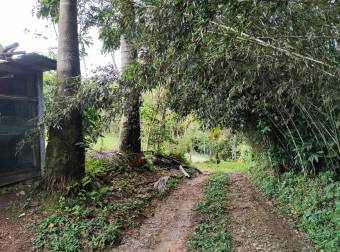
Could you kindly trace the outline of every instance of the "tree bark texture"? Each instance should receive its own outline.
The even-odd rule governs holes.
[[[136,154],[141,152],[141,140],[140,117],[140,95],[138,91],[131,89],[127,88],[123,104],[123,113],[120,124],[119,141],[119,151],[128,154]],[[130,46],[128,41],[122,36],[121,39],[121,57],[122,73],[131,62],[132,62],[134,53]]]
[[[46,153],[46,178],[50,186],[54,187],[55,183],[69,182],[80,178],[84,175],[85,151],[83,146],[82,125],[82,116],[80,108],[70,110],[70,116],[61,120],[60,127],[49,127],[48,142]],[[58,91],[56,98],[60,97],[64,98],[75,94],[77,90],[80,80],[80,70],[79,49],[78,36],[77,13],[77,0],[60,0],[59,31],[57,70]]]

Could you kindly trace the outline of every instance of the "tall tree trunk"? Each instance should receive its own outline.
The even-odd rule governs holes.
[[[61,187],[66,183],[79,179],[84,175],[85,152],[82,145],[83,141],[82,130],[82,116],[80,108],[71,109],[69,117],[61,119],[60,127],[49,127],[48,142],[46,153],[46,167],[45,176],[50,188]],[[75,94],[80,83],[80,68],[77,17],[77,0],[60,0],[59,31],[57,69],[57,79],[59,87],[55,99],[64,99]]]
[[[128,154],[141,153],[141,140],[140,117],[140,93],[132,88],[128,88],[124,98],[123,113],[120,124],[119,143],[119,151]],[[121,57],[122,73],[126,68],[132,61],[134,57],[134,52],[131,48],[128,42],[123,35],[121,38]]]

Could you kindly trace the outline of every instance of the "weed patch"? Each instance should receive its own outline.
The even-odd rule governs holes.
[[[198,205],[197,208],[199,223],[196,227],[194,232],[187,242],[188,251],[230,251],[229,241],[229,237],[227,229],[228,222],[227,219],[227,196],[228,176],[222,173],[214,173],[209,179],[204,192],[204,196],[202,200]]]

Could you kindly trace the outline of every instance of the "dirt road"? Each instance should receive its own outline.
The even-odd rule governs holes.
[[[229,216],[224,216],[230,220],[228,231],[231,237],[231,252],[254,252],[258,251],[283,252],[300,252],[311,246],[301,233],[296,230],[292,221],[273,211],[273,204],[261,195],[251,184],[243,173],[229,172],[230,184],[227,203],[229,210]],[[128,237],[123,240],[121,245],[113,250],[121,252],[145,252],[149,251],[170,252],[178,252],[185,251],[185,242],[197,224],[195,220],[195,208],[202,196],[204,186],[209,175],[205,174],[185,181],[167,197],[156,204],[153,215],[145,219],[139,227],[131,231]],[[32,251],[31,241],[34,234],[31,226],[29,226],[31,215],[30,211],[26,211],[26,216],[19,218],[15,215],[9,213],[8,207],[23,200],[12,194],[0,196],[0,220],[2,224],[0,228],[0,251]]]
[[[148,251],[171,252],[175,252],[185,251],[185,242],[189,234],[193,231],[195,224],[195,207],[202,195],[203,186],[208,176],[206,175],[201,175],[190,180],[186,180],[182,185],[156,207],[154,216],[145,220],[141,227],[134,232],[123,244],[113,251],[128,252],[143,252]]]
[[[254,188],[243,173],[229,173],[230,180],[229,207],[229,217],[230,225],[229,230],[231,237],[231,247],[233,252],[267,251],[284,252],[300,252],[309,246],[308,242],[304,239],[302,234],[295,229],[293,223],[277,213],[273,213],[273,208],[272,203],[267,200]]]

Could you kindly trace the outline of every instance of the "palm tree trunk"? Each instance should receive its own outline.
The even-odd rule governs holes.
[[[70,116],[61,120],[59,127],[49,127],[48,142],[46,154],[46,169],[45,174],[48,185],[51,189],[63,187],[64,184],[80,178],[84,175],[85,152],[82,144],[83,140],[82,133],[82,116],[80,108],[70,110]],[[77,0],[60,0],[59,30],[58,47],[57,71],[58,91],[56,95],[56,99],[64,99],[68,96],[74,95],[77,91],[80,80],[80,68],[77,19]]]
[[[119,143],[119,151],[128,154],[141,153],[141,140],[140,117],[140,96],[139,92],[128,87],[124,99],[123,109],[123,113],[120,124]],[[134,53],[130,46],[128,42],[123,35],[121,38],[121,57],[122,73],[128,65],[133,61]]]

